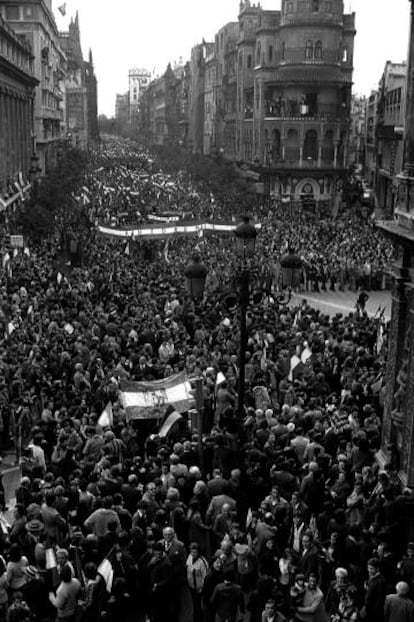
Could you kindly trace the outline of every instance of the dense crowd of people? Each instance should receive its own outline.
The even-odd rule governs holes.
[[[9,622],[88,622],[130,620],[215,622],[351,621],[402,622],[414,620],[414,573],[413,492],[401,487],[394,458],[380,471],[374,456],[380,446],[387,334],[378,331],[378,321],[360,310],[347,316],[327,317],[306,303],[278,304],[279,260],[286,247],[295,247],[305,262],[303,288],[344,287],[366,289],[373,285],[372,276],[390,261],[390,248],[369,223],[343,215],[335,223],[304,213],[293,215],[281,205],[252,210],[255,218],[263,223],[256,250],[267,295],[249,308],[245,406],[240,413],[237,399],[239,332],[237,309],[225,305],[220,295],[229,288],[236,266],[230,238],[188,236],[169,240],[125,243],[97,234],[96,223],[144,222],[168,209],[202,218],[230,221],[239,218],[181,175],[167,179],[148,155],[130,144],[109,142],[94,157],[72,214],[60,214],[57,222],[82,240],[82,264],[60,271],[56,266],[61,235],[12,256],[12,274],[5,269],[0,286],[4,336],[0,352],[1,438],[14,437],[23,472],[12,514],[0,513],[0,618]],[[122,382],[161,380],[181,371],[203,380],[201,439],[192,416],[160,436],[161,420],[131,420],[118,396]],[[197,307],[185,292],[183,271],[193,252],[198,252],[209,269],[204,301]],[[110,425],[102,425],[101,414],[111,404]]]

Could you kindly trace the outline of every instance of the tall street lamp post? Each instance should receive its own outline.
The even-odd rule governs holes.
[[[236,254],[239,260],[238,273],[235,279],[235,286],[240,312],[239,376],[238,381],[238,399],[237,410],[240,417],[244,417],[245,389],[245,364],[248,339],[247,320],[247,311],[252,297],[252,304],[255,305],[255,294],[252,287],[255,275],[252,265],[255,254],[257,234],[256,228],[246,215],[234,231],[235,247]],[[289,249],[288,253],[281,258],[282,277],[282,289],[286,288],[286,292],[273,292],[271,295],[277,304],[288,304],[291,299],[293,289],[299,285],[302,266],[302,261],[298,255],[294,254],[293,249]],[[195,303],[200,303],[203,298],[205,284],[208,271],[205,265],[201,263],[199,255],[195,255],[192,261],[185,270],[186,288],[188,294]],[[234,298],[229,292],[225,297]]]
[[[251,278],[250,265],[250,261],[254,256],[256,243],[257,233],[255,226],[250,223],[250,219],[246,216],[234,231],[236,251],[236,253],[240,261],[240,274],[236,281],[236,287],[239,298],[240,310],[240,335],[239,358],[238,406],[237,406],[239,415],[244,417],[245,376],[245,364],[247,345],[247,311],[249,303],[250,293],[249,287]]]

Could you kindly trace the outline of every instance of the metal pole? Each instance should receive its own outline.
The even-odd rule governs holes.
[[[195,378],[195,396],[196,400],[197,420],[197,442],[200,465],[200,468],[203,472],[203,466],[204,462],[203,457],[203,424],[204,404],[203,385],[203,381],[202,377]]]
[[[244,417],[245,376],[245,362],[247,346],[247,324],[246,317],[249,298],[249,283],[250,277],[248,268],[244,268],[241,276],[240,287],[241,285],[240,294],[240,342],[239,365],[238,403],[238,412],[240,417]]]

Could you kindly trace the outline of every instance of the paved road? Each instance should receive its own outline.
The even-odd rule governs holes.
[[[346,315],[355,311],[355,305],[358,294],[349,290],[343,292],[337,291],[333,292],[329,291],[317,293],[313,292],[294,294],[293,301],[294,303],[305,298],[311,306],[317,308],[323,313],[330,316],[334,316],[338,313]],[[385,317],[388,321],[391,316],[391,293],[385,289],[381,291],[376,291],[368,292],[369,296],[366,306],[366,310],[370,316],[375,316],[379,307],[385,307]]]

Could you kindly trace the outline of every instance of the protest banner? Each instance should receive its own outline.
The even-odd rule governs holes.
[[[178,413],[184,412],[193,406],[194,402],[191,392],[191,386],[185,371],[164,379],[150,382],[138,382],[126,381],[122,382],[119,395],[120,400],[129,420],[138,419],[155,419],[164,416],[167,406],[173,406]]]

